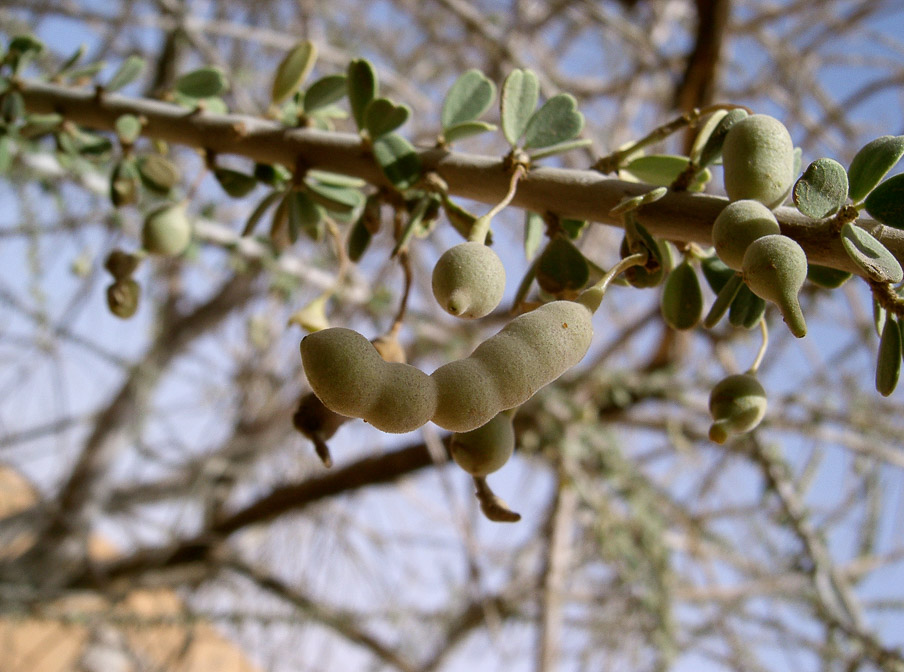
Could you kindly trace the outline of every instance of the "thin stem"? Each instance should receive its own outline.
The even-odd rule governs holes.
[[[762,337],[762,342],[756,357],[753,363],[747,373],[754,375],[756,374],[761,364],[767,349],[769,340],[768,329],[765,317],[760,318],[760,325]]]
[[[619,275],[631,267],[644,265],[647,261],[649,256],[648,252],[638,252],[622,259],[614,266],[593,286],[584,291],[578,298],[578,302],[586,306],[591,312],[595,312],[598,308],[610,283]]]
[[[514,168],[509,184],[508,191],[501,201],[497,204],[487,213],[476,220],[468,239],[472,242],[484,243],[489,229],[490,221],[500,212],[511,203],[514,198],[519,180],[526,174],[527,169],[524,165],[519,163]]]

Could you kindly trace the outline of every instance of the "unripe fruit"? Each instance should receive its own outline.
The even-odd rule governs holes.
[[[494,310],[501,300],[505,289],[505,269],[497,254],[485,245],[477,242],[469,241],[452,247],[441,256],[433,270],[432,285],[434,295],[439,304],[449,313],[458,317],[470,319],[484,317]]]
[[[712,241],[719,259],[729,267],[736,271],[741,270],[746,249],[753,241],[767,235],[780,234],[781,230],[777,220],[771,210],[757,200],[744,199],[729,203],[720,213],[713,224],[712,233]]]
[[[450,452],[457,465],[473,476],[485,476],[498,470],[506,463],[513,453],[515,442],[515,437],[510,414],[500,413],[483,426],[467,432],[453,434],[450,445]]]
[[[142,231],[142,246],[150,253],[168,256],[178,255],[186,250],[191,240],[191,226],[187,217],[184,206],[179,204],[167,204],[152,211],[146,216]]]
[[[754,241],[748,248],[744,256],[742,270],[744,281],[754,294],[777,305],[792,333],[799,338],[805,336],[807,330],[805,320],[799,304],[798,294],[806,279],[808,266],[806,254],[797,242],[783,235],[768,235]]]
[[[540,389],[557,378],[581,360],[588,349],[593,337],[591,311],[581,304],[563,300],[548,303],[513,320],[495,335],[477,347],[469,357],[439,367],[431,376],[436,382],[438,401],[433,421],[441,427],[457,432],[467,432],[485,424],[500,412],[522,404]]]
[[[133,316],[136,312],[139,304],[140,296],[140,287],[136,281],[130,278],[127,278],[116,281],[107,288],[107,301],[110,311],[116,316],[123,319],[127,319]]]
[[[720,444],[724,443],[730,435],[745,433],[755,428],[762,420],[766,412],[767,402],[765,390],[754,375],[747,373],[729,376],[717,383],[710,394],[709,405],[710,412],[714,421],[709,431],[709,439]]]
[[[777,207],[786,197],[794,183],[794,151],[793,142],[787,130],[781,122],[769,115],[757,114],[745,118],[732,125],[725,137],[722,151],[725,189],[730,200],[754,199],[771,208]]]
[[[433,416],[437,400],[436,384],[431,377],[411,365],[385,362],[371,342],[355,331],[343,328],[330,328],[305,336],[300,346],[303,365],[312,390],[327,408],[339,414],[363,419],[382,431],[394,433],[406,433],[426,424]]]

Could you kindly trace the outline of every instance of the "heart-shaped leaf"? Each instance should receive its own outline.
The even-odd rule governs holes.
[[[886,247],[868,232],[848,221],[841,229],[841,241],[847,253],[852,260],[869,278],[879,282],[886,282],[897,283],[904,279],[904,273],[899,262]]]
[[[577,109],[577,101],[572,95],[562,93],[554,96],[545,102],[530,118],[524,133],[524,148],[541,148],[568,141],[580,133],[584,124],[584,117]]]
[[[378,89],[378,79],[372,64],[365,59],[355,59],[350,62],[347,71],[347,92],[353,117],[359,130],[365,129],[365,111],[369,102],[376,97]]]
[[[846,202],[848,191],[848,179],[846,171],[840,163],[828,158],[822,158],[814,161],[809,165],[793,188],[793,200],[798,210],[803,214],[815,219],[821,219],[835,213]]]
[[[288,215],[289,235],[291,242],[295,243],[301,231],[313,240],[318,241],[323,238],[324,229],[322,219],[323,215],[321,210],[308,194],[303,191],[296,190],[292,192],[288,208]]]
[[[851,273],[828,267],[812,264],[808,264],[807,279],[818,286],[828,289],[835,289],[843,285],[852,275]]]
[[[193,71],[181,76],[176,82],[174,87],[176,92],[189,98],[196,99],[208,98],[218,96],[228,88],[228,81],[225,74],[220,68],[208,66]]]
[[[403,104],[397,105],[387,98],[374,98],[367,105],[364,115],[364,126],[372,139],[376,139],[395,130],[404,124],[410,116],[411,111],[409,107]]]
[[[511,146],[517,146],[518,141],[524,133],[533,114],[539,98],[539,83],[536,74],[530,70],[515,69],[505,78],[500,99],[501,123],[504,136]]]
[[[131,55],[125,59],[104,88],[108,92],[114,92],[120,90],[137,79],[141,74],[145,66],[145,60],[139,56],[135,55]]]
[[[899,379],[902,362],[902,340],[901,329],[896,318],[889,316],[886,320],[882,330],[878,352],[875,383],[877,391],[884,396],[888,396],[894,391]]]
[[[317,80],[309,87],[304,96],[303,103],[304,112],[309,113],[331,105],[340,100],[346,95],[347,89],[347,77],[343,74],[336,74],[326,76]]]
[[[140,135],[143,126],[141,120],[135,116],[128,113],[117,118],[115,124],[115,129],[120,142],[123,144],[130,145],[134,143]]]
[[[216,168],[213,172],[216,180],[227,194],[234,198],[241,198],[249,194],[257,186],[258,182],[254,177],[237,171],[225,168]]]
[[[693,266],[688,261],[684,261],[673,269],[666,279],[660,303],[662,315],[666,323],[675,330],[687,330],[693,328],[701,320],[703,309],[703,298],[700,284]]]
[[[557,235],[549,243],[539,258],[536,270],[536,279],[541,289],[554,295],[559,295],[564,292],[576,292],[585,286],[589,278],[589,266],[584,256],[565,235]]]
[[[894,176],[883,182],[868,195],[865,201],[865,208],[868,213],[879,222],[898,229],[904,229],[904,173]]]
[[[442,107],[441,120],[444,136],[449,142],[449,131],[452,127],[474,121],[486,112],[492,104],[496,94],[496,85],[480,71],[476,69],[471,69],[462,74],[453,84],[446,96]]]
[[[848,170],[849,188],[849,197],[856,203],[863,199],[897,163],[904,153],[904,136],[895,136],[887,135],[878,138],[866,144],[854,157]]]
[[[277,68],[271,88],[271,99],[274,104],[281,103],[295,92],[309,74],[315,63],[317,56],[317,48],[311,41],[305,40],[295,45],[285,56]]]
[[[473,121],[469,122],[464,122],[444,129],[443,134],[443,138],[447,144],[469,137],[486,132],[495,131],[497,127],[493,124],[480,121]]]
[[[410,187],[420,178],[421,170],[420,158],[415,149],[405,138],[394,133],[390,133],[381,137],[374,142],[373,149],[374,157],[387,179],[399,189],[406,189]]]

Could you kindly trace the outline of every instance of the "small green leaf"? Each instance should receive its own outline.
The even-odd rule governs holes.
[[[848,180],[846,171],[840,163],[828,158],[821,158],[811,163],[793,187],[793,200],[798,210],[803,214],[814,219],[821,219],[835,213],[846,202],[848,191]]]
[[[709,115],[704,123],[699,129],[695,137],[688,157],[694,162],[698,162],[702,151],[708,141],[724,117],[728,114],[728,110],[717,110]]]
[[[48,114],[31,114],[26,117],[25,123],[19,130],[20,137],[27,139],[34,139],[48,134],[54,132],[59,129],[63,121],[63,116],[54,113]]]
[[[7,174],[12,166],[14,155],[14,141],[9,137],[5,135],[0,136],[0,175]]]
[[[766,301],[755,295],[743,282],[731,302],[729,313],[729,323],[736,328],[752,329],[757,325],[765,312],[766,306]]]
[[[545,102],[530,118],[524,132],[524,148],[543,148],[569,141],[581,132],[584,124],[584,117],[577,109],[577,100],[569,94],[562,93],[554,96]]]
[[[500,99],[501,123],[504,136],[512,147],[517,146],[518,141],[524,133],[533,114],[539,98],[539,83],[536,74],[529,70],[514,69],[506,78],[504,82]]]
[[[589,266],[584,256],[566,236],[561,234],[553,237],[539,258],[536,269],[536,279],[541,289],[554,295],[559,295],[565,292],[575,293],[587,284],[589,277]]]
[[[394,133],[390,133],[380,138],[374,142],[373,149],[374,157],[387,179],[399,189],[407,189],[417,182],[421,173],[421,162],[416,150],[405,138]]]
[[[329,171],[314,169],[309,169],[305,176],[319,183],[336,187],[344,187],[358,189],[363,188],[367,183],[365,180],[355,177]]]
[[[450,130],[454,127],[474,121],[486,112],[492,104],[496,94],[496,85],[480,71],[476,69],[471,69],[462,74],[453,84],[446,96],[442,107],[441,122],[444,137],[450,142],[449,135]]]
[[[873,319],[876,335],[881,337],[885,324],[888,318],[887,310],[874,298],[872,303],[873,305]]]
[[[904,136],[895,136],[887,135],[878,138],[866,144],[854,157],[848,170],[849,186],[849,198],[856,203],[865,198],[882,179],[897,163],[904,153]]]
[[[901,329],[896,318],[889,316],[885,322],[880,340],[878,352],[875,383],[877,391],[884,396],[888,396],[894,391],[899,379],[902,361],[902,342]]]
[[[567,234],[570,239],[577,240],[582,234],[588,225],[588,221],[566,218],[559,219],[559,225],[563,231]]]
[[[841,231],[841,241],[848,255],[854,262],[870,279],[880,282],[886,282],[897,283],[904,279],[904,273],[899,262],[883,244],[865,230],[847,221]]]
[[[254,190],[258,183],[254,177],[235,170],[224,168],[215,168],[213,172],[215,178],[226,193],[233,198],[241,198],[246,196]]]
[[[258,224],[268,209],[278,200],[283,197],[283,192],[275,189],[265,196],[257,205],[248,218],[241,234],[242,237],[251,235]]]
[[[865,201],[865,209],[876,220],[893,228],[904,229],[904,173],[894,176],[883,182],[868,195]]]
[[[727,283],[737,273],[725,264],[715,255],[701,259],[701,267],[705,279],[714,293],[718,294]]]
[[[545,224],[541,216],[534,212],[526,211],[525,215],[524,236],[524,250],[526,259],[531,260],[536,253],[542,240],[545,229]]]
[[[73,68],[64,73],[65,76],[68,80],[77,82],[82,80],[89,79],[101,71],[105,69],[107,65],[105,61],[100,61]]]
[[[365,112],[368,104],[376,97],[378,89],[378,82],[377,75],[371,63],[365,59],[355,59],[350,62],[347,72],[347,93],[353,117],[359,130],[363,130],[365,126]]]
[[[300,232],[304,232],[311,240],[320,241],[323,237],[324,229],[322,220],[323,216],[321,209],[315,203],[304,191],[297,190],[292,192],[289,203],[288,212],[289,235],[292,243],[296,242]]]
[[[404,124],[410,116],[411,110],[407,105],[401,104],[397,105],[387,98],[374,98],[367,104],[364,114],[364,127],[372,139],[376,139],[395,130]]]
[[[174,87],[176,92],[189,98],[196,99],[210,98],[219,95],[228,88],[228,81],[224,72],[216,67],[208,66],[193,71],[181,76],[175,83]]]
[[[81,44],[60,66],[56,76],[59,77],[64,75],[75,66],[82,57],[86,50],[86,44]]]
[[[10,41],[8,51],[11,53],[17,53],[21,54],[30,52],[34,52],[38,53],[44,50],[45,46],[43,42],[34,36],[29,34],[24,34],[13,37]]]
[[[166,194],[181,180],[181,175],[177,166],[166,158],[156,154],[140,157],[138,161],[138,168],[142,181],[149,190],[162,195]]]
[[[340,100],[346,95],[347,89],[347,77],[343,74],[336,74],[326,76],[317,80],[309,87],[304,96],[303,103],[304,112],[309,113],[328,106]]]
[[[141,182],[139,173],[134,160],[124,159],[115,165],[111,175],[110,186],[110,198],[113,205],[119,207],[137,202]]]
[[[309,190],[308,197],[329,210],[336,212],[349,212],[363,205],[365,198],[361,191],[355,188],[339,187],[319,183],[313,180],[306,180],[305,183]]]
[[[728,111],[726,115],[722,117],[707,139],[701,150],[697,159],[697,163],[700,169],[710,165],[720,158],[725,137],[732,126],[739,121],[747,117],[748,113],[742,109],[737,108]]]
[[[256,163],[253,172],[254,177],[259,181],[273,187],[280,187],[293,178],[292,174],[283,166],[279,164],[272,164]]]
[[[4,94],[0,100],[0,118],[8,124],[15,122],[25,114],[25,104],[22,95],[17,91],[13,90]]]
[[[356,220],[352,227],[347,240],[347,252],[350,260],[356,263],[359,261],[367,249],[372,238],[372,234],[369,229],[366,223],[364,214]]]
[[[592,140],[588,138],[584,139],[577,139],[554,144],[540,149],[532,149],[527,153],[532,161],[563,153],[592,145]]]
[[[285,56],[277,68],[271,89],[271,99],[274,104],[278,104],[284,101],[296,91],[311,71],[317,58],[317,48],[311,41],[305,40],[295,45]]]
[[[141,133],[142,129],[142,124],[140,119],[134,115],[126,114],[117,118],[115,124],[115,129],[120,142],[125,145],[132,145],[137,140]]]
[[[822,288],[831,289],[835,289],[843,285],[852,275],[851,273],[828,267],[814,264],[808,264],[807,279]]]
[[[496,131],[497,127],[493,124],[480,121],[474,121],[470,122],[465,122],[446,128],[443,132],[443,138],[446,143],[450,143],[486,132]]]
[[[146,62],[142,57],[135,55],[130,55],[120,66],[104,88],[106,92],[113,92],[118,91],[125,87],[139,78],[145,66]]]
[[[741,275],[732,271],[731,275],[727,277],[716,292],[716,298],[709,310],[703,321],[703,327],[710,329],[715,327],[732,305],[740,290],[744,285]],[[704,274],[708,282],[721,282],[721,271],[717,274],[709,275],[704,266]]]
[[[477,219],[477,216],[471,213],[461,206],[453,201],[446,195],[444,195],[442,204],[448,218],[453,227],[463,238],[468,238]],[[491,242],[489,232],[487,238],[487,243]]]
[[[660,304],[662,315],[666,323],[672,328],[678,330],[690,330],[699,323],[703,312],[703,296],[696,272],[691,264],[686,260],[674,268],[669,274],[665,282]]]
[[[641,225],[631,216],[632,212],[626,214],[625,233],[620,249],[620,255],[623,259],[631,254],[647,251],[649,257],[645,266],[633,266],[625,271],[624,276],[628,284],[636,288],[647,288],[659,285],[673,266],[671,252],[666,242],[657,240]]]
[[[624,178],[633,179],[648,184],[667,187],[685,170],[689,161],[688,157],[677,155],[650,155],[638,157],[632,160],[623,168],[619,169],[619,176]]]

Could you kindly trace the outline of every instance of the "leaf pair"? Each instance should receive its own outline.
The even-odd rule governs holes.
[[[485,132],[497,130],[495,125],[477,120],[492,106],[496,93],[496,85],[478,69],[471,69],[462,74],[454,83],[445,97],[441,113],[442,139],[445,144]]]
[[[392,132],[404,124],[412,112],[406,104],[397,104],[387,98],[378,97],[379,86],[377,76],[372,64],[365,59],[356,59],[349,64],[347,72],[347,92],[353,116],[359,131],[366,131],[371,140],[376,140]]]
[[[584,117],[577,109],[577,100],[569,94],[560,93],[547,100],[540,108],[536,109],[539,98],[539,81],[534,71],[517,69],[510,73],[503,84],[500,100],[501,123],[504,136],[513,148],[520,146],[527,150],[536,150],[530,153],[534,159],[588,144],[587,140],[570,142],[583,130]]]

